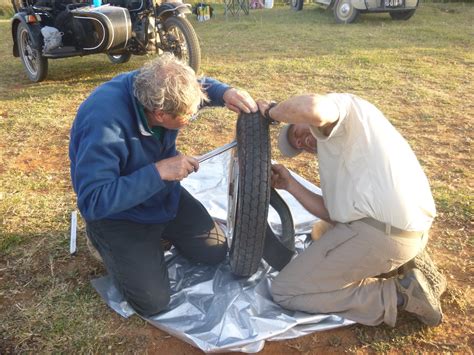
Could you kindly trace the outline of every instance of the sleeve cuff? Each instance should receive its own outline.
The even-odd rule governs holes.
[[[199,80],[203,88],[206,92],[210,100],[207,106],[225,106],[225,102],[223,98],[224,94],[231,86],[230,86],[212,78],[204,77]]]

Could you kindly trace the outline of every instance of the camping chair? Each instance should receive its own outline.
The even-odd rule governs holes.
[[[249,0],[224,0],[224,13],[226,17],[229,12],[232,16],[239,15],[239,17],[241,13],[248,15],[249,13]]]

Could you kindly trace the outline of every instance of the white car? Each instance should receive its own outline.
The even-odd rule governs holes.
[[[388,12],[393,20],[407,20],[412,17],[415,12],[419,2],[419,0],[315,0],[316,3],[328,8],[332,8],[337,23],[351,23],[355,21],[360,13],[373,13]],[[290,5],[293,10],[298,11],[302,10],[303,6],[304,0],[290,0]]]

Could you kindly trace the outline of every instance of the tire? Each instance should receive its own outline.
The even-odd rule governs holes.
[[[336,22],[346,24],[351,23],[355,21],[359,15],[359,10],[355,9],[350,0],[337,0],[334,6],[333,10]]]
[[[399,20],[397,21],[403,20],[407,20],[411,18],[414,14],[416,10],[417,9],[411,9],[413,10],[399,11],[394,11],[389,13],[391,18],[394,20]]]
[[[281,235],[279,239],[282,245],[291,251],[295,252],[295,235],[294,224],[290,209],[284,200],[277,191],[271,187],[270,204],[275,210],[278,214],[280,218],[281,226]]]
[[[191,24],[186,18],[182,17],[171,16],[165,20],[164,27],[166,32],[167,46],[168,47],[163,49],[172,53],[178,58],[185,62],[198,73],[201,61],[201,54],[199,42],[196,34]]]
[[[262,258],[265,239],[270,198],[270,170],[271,166],[270,149],[269,124],[259,113],[243,114],[239,116],[237,123],[237,147],[234,151],[230,172],[228,230],[229,235],[232,239],[230,251],[230,263],[232,272],[238,276],[247,277],[256,272]]]
[[[121,54],[107,54],[108,57],[111,62],[115,64],[121,64],[125,63],[129,61],[131,57],[131,53],[125,53]]]
[[[301,11],[303,7],[304,0],[290,0],[290,6],[292,10],[297,11]]]
[[[32,41],[27,25],[23,23],[20,23],[17,29],[16,37],[17,39],[19,54],[27,75],[30,80],[34,82],[41,82],[46,78],[48,70],[48,63],[47,58],[43,57],[40,51],[34,48],[33,49]]]
[[[267,228],[264,247],[263,258],[266,262],[276,270],[281,271],[292,259],[295,253],[295,234],[293,220],[289,207],[276,190],[271,188],[270,205],[279,215],[281,224],[281,235],[277,236],[273,231],[269,223],[267,223]]]

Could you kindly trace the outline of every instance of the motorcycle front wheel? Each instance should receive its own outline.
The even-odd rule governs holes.
[[[166,40],[166,42],[164,50],[173,53],[178,58],[185,62],[197,73],[200,67],[201,57],[200,45],[196,34],[191,24],[186,18],[182,17],[171,16],[165,20],[164,25]]]

